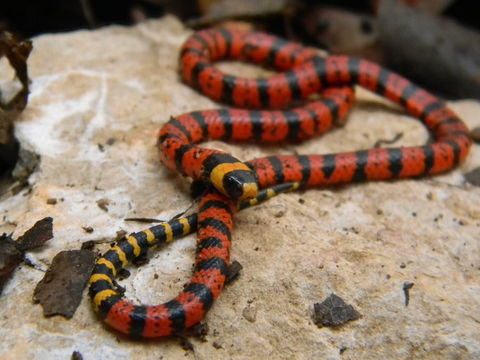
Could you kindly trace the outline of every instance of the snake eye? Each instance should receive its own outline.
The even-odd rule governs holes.
[[[223,180],[223,187],[227,195],[233,198],[241,201],[253,198],[258,195],[258,186],[255,175],[251,170],[245,170],[235,170],[228,173],[224,175]]]

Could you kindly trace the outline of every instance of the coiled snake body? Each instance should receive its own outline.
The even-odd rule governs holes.
[[[237,209],[254,205],[279,193],[304,187],[363,181],[384,180],[437,174],[453,168],[467,156],[472,141],[467,127],[442,101],[399,75],[366,60],[341,56],[319,57],[316,51],[264,33],[208,29],[195,33],[184,43],[180,56],[180,73],[184,82],[215,100],[229,104],[236,108],[190,112],[173,118],[162,127],[158,142],[162,162],[168,167],[195,180],[211,184],[200,198],[198,214],[160,224],[129,236],[105,253],[97,262],[90,280],[90,295],[101,318],[118,331],[137,337],[158,337],[172,335],[201,321],[222,290],[229,261],[233,216]],[[198,147],[198,143],[212,138],[232,142],[252,141],[261,143],[298,142],[323,133],[342,122],[354,103],[354,83],[404,106],[408,113],[422,121],[434,139],[424,146],[393,148],[378,148],[346,153],[322,155],[292,155],[274,156],[243,162],[228,154],[215,150]],[[134,305],[124,298],[115,285],[114,278],[119,269],[141,256],[153,245],[190,233],[196,229],[198,234],[195,267],[192,279],[176,298],[158,306]],[[277,69],[279,73],[267,79],[247,79],[221,73],[212,63],[222,58],[252,62]],[[317,97],[305,105],[287,110],[280,110],[298,100],[304,100],[317,93]]]

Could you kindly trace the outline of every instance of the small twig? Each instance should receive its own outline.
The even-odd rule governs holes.
[[[405,297],[405,306],[407,307],[409,304],[410,296],[409,291],[414,285],[414,283],[409,282],[405,282],[403,285],[403,290]]]
[[[376,141],[373,147],[376,148],[378,148],[383,145],[389,145],[393,144],[397,141],[402,138],[404,134],[402,132],[395,134],[395,136],[391,139],[381,139]]]
[[[125,218],[124,221],[132,221],[146,223],[159,223],[168,222],[166,221],[161,219],[149,218],[142,218],[144,217],[137,218],[131,217],[133,218]]]

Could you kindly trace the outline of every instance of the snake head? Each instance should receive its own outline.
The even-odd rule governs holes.
[[[258,194],[258,185],[255,174],[250,169],[246,170],[240,169],[238,170],[234,170],[228,173],[223,176],[223,184],[224,194],[232,198],[242,201],[250,199],[256,197]]]
[[[230,155],[223,153],[215,153],[205,160],[203,170],[204,179],[211,183],[215,188],[223,194],[231,198],[241,201],[256,197],[258,193],[258,182],[255,174],[247,165]]]

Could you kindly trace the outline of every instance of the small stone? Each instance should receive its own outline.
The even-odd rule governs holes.
[[[215,341],[212,343],[212,346],[216,349],[222,349],[223,347],[219,342]]]
[[[83,360],[83,355],[78,351],[74,351],[71,356],[71,360]]]
[[[345,303],[340,297],[332,293],[330,296],[321,303],[314,303],[314,314],[313,319],[316,325],[320,327],[326,326],[329,327],[336,327],[344,324],[347,322],[359,319],[362,315],[350,305]]]
[[[252,305],[248,305],[242,310],[242,314],[245,319],[252,323],[254,323],[256,320],[257,311],[256,307]]]
[[[112,145],[116,142],[116,139],[114,138],[109,138],[108,140],[107,138],[106,144],[111,146]]]
[[[87,233],[93,233],[94,230],[93,227],[89,226],[82,227],[82,229]]]
[[[108,206],[110,203],[111,202],[107,199],[102,198],[102,199],[97,200],[97,206],[101,209],[106,212],[108,212]]]

